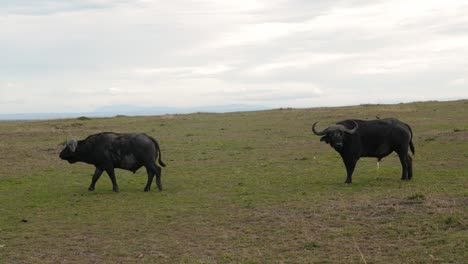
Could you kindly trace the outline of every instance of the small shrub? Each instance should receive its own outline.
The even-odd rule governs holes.
[[[435,138],[433,137],[428,137],[430,138],[426,138],[425,141],[426,142],[430,142],[435,141]]]
[[[307,250],[311,250],[315,249],[320,248],[320,246],[318,242],[314,241],[309,241],[304,244],[303,248]]]
[[[82,117],[78,117],[77,120],[83,120],[81,121],[87,120],[91,120],[91,118],[84,116],[80,116]]]
[[[425,196],[423,194],[419,193],[415,193],[415,194],[408,196],[408,200],[412,200],[419,201],[425,200]]]
[[[454,131],[453,132],[457,133],[458,132],[462,132],[467,130],[465,129],[460,129],[456,128],[452,130]]]
[[[253,203],[254,202],[250,199],[246,199],[245,201],[244,199],[244,203],[243,208],[248,209],[252,209],[254,208]]]
[[[466,223],[461,219],[455,215],[451,215],[446,217],[443,219],[443,224],[446,229],[458,229],[462,230],[466,229]]]
[[[452,226],[458,223],[457,219],[456,218],[452,216],[449,216],[444,219],[444,224],[446,224],[448,226]]]

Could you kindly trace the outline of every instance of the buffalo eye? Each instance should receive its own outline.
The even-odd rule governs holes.
[[[343,134],[338,131],[337,131],[333,134],[333,138],[336,139],[342,139],[343,138]]]

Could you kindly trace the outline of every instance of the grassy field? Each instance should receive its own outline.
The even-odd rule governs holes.
[[[25,122],[0,122],[0,263],[462,263],[467,261],[468,179],[468,100],[452,102],[429,102],[393,105],[367,105],[337,108],[294,109],[218,114],[169,115],[149,117],[126,117],[56,120]],[[86,164],[70,164],[57,158],[63,143],[68,138],[84,139],[87,135],[103,131],[147,133],[160,141],[163,161],[168,165],[163,171],[164,192],[158,192],[155,184],[149,193],[143,192],[147,174],[143,168],[135,174],[116,169],[120,192],[113,194],[110,179],[103,174],[94,192],[87,191],[94,168]],[[382,161],[380,170],[376,171],[376,159],[363,158],[359,161],[351,185],[344,186],[345,169],[338,154],[310,131],[311,124],[318,120],[320,128],[346,118],[372,119],[376,117],[396,117],[412,126],[415,137],[414,179],[410,182],[400,182],[401,168],[397,156],[393,154]]]

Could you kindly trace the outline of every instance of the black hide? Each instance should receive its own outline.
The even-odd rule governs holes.
[[[367,121],[354,119],[341,121],[335,124],[342,125],[348,129],[353,129],[357,124],[357,130],[353,133],[348,133],[338,129],[333,126],[324,130],[320,135],[324,132],[326,132],[320,140],[329,144],[341,155],[347,171],[347,178],[345,183],[351,183],[353,174],[357,161],[362,157],[374,157],[380,160],[393,152],[398,153],[402,167],[402,180],[409,180],[413,177],[412,168],[412,159],[408,152],[409,148],[414,156],[413,134],[410,126],[394,118],[387,118]]]
[[[138,169],[144,166],[147,170],[148,180],[146,185],[144,191],[149,191],[151,187],[153,177],[156,176],[156,182],[159,190],[162,190],[161,177],[161,167],[166,167],[161,158],[161,153],[158,142],[151,137],[145,134],[120,134],[109,132],[104,132],[88,136],[85,140],[75,141],[76,148],[71,144],[66,146],[59,155],[61,159],[66,160],[70,163],[80,162],[84,162],[95,166],[95,170],[89,190],[93,192],[96,183],[105,170],[109,176],[113,185],[113,191],[118,192],[118,187],[114,172],[114,168],[118,168],[128,170],[135,173]]]

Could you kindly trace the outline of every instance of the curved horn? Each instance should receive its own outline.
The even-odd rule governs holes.
[[[67,140],[66,146],[69,147],[72,152],[75,152],[77,147],[78,143],[76,139],[70,139],[72,140]]]
[[[350,120],[354,123],[354,127],[353,129],[349,129],[344,126],[343,127],[343,131],[349,134],[354,134],[357,130],[359,126],[358,125],[354,120]]]
[[[324,130],[319,132],[315,130],[315,127],[318,122],[315,122],[312,127],[312,131],[315,135],[319,135],[318,136],[326,134],[328,130],[328,128]]]

